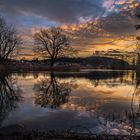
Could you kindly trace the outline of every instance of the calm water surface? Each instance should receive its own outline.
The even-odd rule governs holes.
[[[84,71],[80,72],[58,73],[43,72],[39,73],[15,73],[5,76],[0,76],[0,126],[3,127],[16,124],[20,124],[24,126],[27,130],[34,130],[45,131],[49,130],[77,132],[105,133],[114,134],[123,134],[138,133],[140,129],[139,110],[139,95],[140,91],[139,86],[139,81],[134,71]]]

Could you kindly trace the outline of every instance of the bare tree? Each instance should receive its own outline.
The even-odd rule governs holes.
[[[74,51],[74,50],[69,44],[69,40],[68,38],[63,32],[60,28],[53,27],[48,29],[43,29],[39,31],[39,32],[34,35],[34,38],[36,46],[37,46],[35,50],[36,52],[41,53],[41,54],[46,56],[49,57],[51,66],[52,68],[54,64],[55,63],[57,58],[60,57],[69,55],[73,53]]]
[[[13,53],[19,45],[21,43],[20,39],[17,35],[16,30],[12,27],[7,25],[7,24],[3,18],[1,16],[0,18],[0,64],[4,64],[6,63],[8,59]]]

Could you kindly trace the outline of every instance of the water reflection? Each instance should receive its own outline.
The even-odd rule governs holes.
[[[16,73],[12,74],[12,78],[16,78],[18,83],[22,87],[24,94],[24,100],[21,104],[19,109],[14,110],[15,114],[4,120],[6,125],[7,125],[19,122],[32,129],[47,130],[64,130],[72,128],[76,125],[80,125],[82,129],[83,128],[88,128],[91,132],[96,133],[102,132],[107,133],[112,133],[117,131],[126,134],[126,131],[132,133],[138,132],[140,124],[139,123],[139,102],[140,84],[139,76],[133,71],[84,71],[80,72],[59,72],[51,73],[47,72],[37,73]]]
[[[56,76],[62,78],[74,78],[72,77],[80,79],[81,78],[87,79],[91,81],[95,87],[99,85],[100,85],[104,84],[109,86],[111,87],[115,86],[119,86],[121,84],[131,85],[135,84],[135,76],[136,76],[134,71],[106,71],[82,71],[84,72],[66,73],[56,73]]]
[[[17,106],[17,101],[18,103],[21,99],[20,93],[21,91],[19,87],[17,86],[16,82],[17,81],[10,76],[8,75],[0,75],[0,127],[2,122],[5,119],[9,112],[13,111]]]
[[[40,105],[42,107],[52,106],[50,107],[52,108],[59,107],[61,105],[68,102],[69,94],[70,94],[72,85],[71,82],[59,82],[61,81],[57,78],[56,78],[54,73],[52,71],[50,77],[45,78],[37,83],[36,85],[35,83],[34,89],[39,92],[36,93],[35,102],[35,104]]]
[[[140,133],[140,131],[139,131],[140,127],[140,74],[137,70],[136,73],[136,81],[134,93],[133,92],[131,103],[131,111],[129,111],[126,115],[129,121],[130,125],[131,126],[129,130],[130,130],[131,133],[136,134],[139,132],[139,135]],[[135,105],[136,101],[137,103],[137,108]]]
[[[103,116],[103,117],[104,120],[103,120],[101,124],[104,129],[104,130],[106,134],[110,127],[114,127],[117,123],[117,126],[121,126],[122,129],[123,127],[123,132],[125,132],[127,134],[135,135],[139,135],[140,133],[140,76],[139,72],[136,72],[136,78],[133,73],[131,78],[134,82],[135,80],[134,87],[134,91],[133,89],[132,94],[130,102],[130,108],[126,109],[128,110],[123,110],[123,112],[115,112],[115,111],[105,115],[104,114],[104,117],[102,113],[99,114],[99,116]],[[119,131],[116,129],[114,129],[114,131]]]
[[[82,78],[90,80],[90,81],[94,83],[92,84],[96,86],[100,85],[105,84],[109,86],[119,86],[120,84],[133,85],[135,84],[136,76],[135,71],[109,71],[103,70],[105,71],[92,70],[94,71],[89,71],[73,72],[54,72],[56,78],[62,78],[67,80],[69,78],[82,79]],[[46,77],[48,76],[48,72],[40,72],[42,73],[36,72],[32,72],[28,73],[13,73],[14,76],[19,77],[21,76],[22,77],[26,79],[27,78],[31,76],[35,79],[39,78],[40,77]]]

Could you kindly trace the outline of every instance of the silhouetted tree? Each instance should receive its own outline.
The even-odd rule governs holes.
[[[35,43],[37,47],[35,49],[36,52],[41,53],[41,54],[46,56],[49,57],[52,68],[54,64],[55,63],[57,58],[60,57],[69,55],[74,53],[74,49],[69,45],[69,40],[68,38],[63,32],[60,28],[53,27],[48,29],[43,29],[36,33],[34,36]]]
[[[6,63],[8,59],[13,53],[17,48],[21,42],[19,37],[17,35],[16,30],[12,27],[8,25],[2,17],[0,17],[0,64],[4,64]]]
[[[138,89],[140,82],[140,71],[139,73],[140,69],[140,49],[139,51],[140,47],[140,37],[138,36],[136,37],[137,41],[137,51],[136,49],[137,57],[136,70],[136,78],[137,84],[136,82],[137,86],[136,84],[136,89]],[[136,30],[140,29],[140,25],[136,25]],[[134,94],[132,99],[132,103],[133,105],[133,100],[135,93],[132,94]],[[137,15],[138,18],[140,18],[140,15]]]
[[[49,106],[50,105],[52,107],[58,107],[63,104],[67,102],[68,102],[68,98],[71,91],[71,86],[72,86],[70,82],[61,82],[55,77],[53,72],[52,72],[50,77],[43,80],[38,83],[34,86],[35,90],[39,92],[36,94],[35,103],[35,104],[39,105],[43,107]]]

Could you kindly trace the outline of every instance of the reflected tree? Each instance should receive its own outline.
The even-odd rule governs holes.
[[[57,78],[55,76],[53,72],[52,71],[50,77],[46,78],[43,80],[42,80],[36,84],[35,83],[34,89],[37,91],[35,99],[35,104],[42,106],[40,107],[44,107],[51,106],[53,108],[58,107],[63,104],[68,102],[69,95],[71,91],[72,83],[70,82],[62,82]]]
[[[20,88],[17,85],[15,79],[13,79],[9,76],[0,75],[0,126],[2,122],[8,114],[10,112],[16,108],[17,107],[17,103],[21,100],[20,92],[21,92]]]

